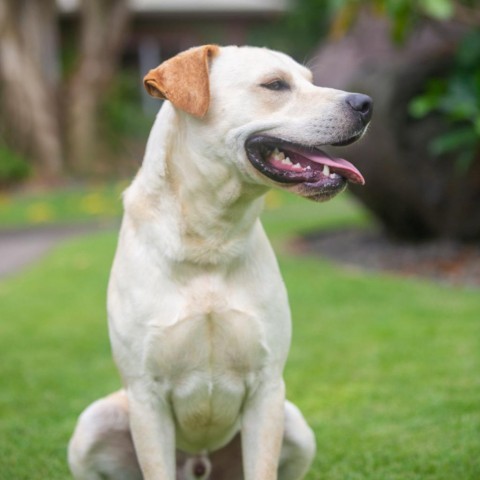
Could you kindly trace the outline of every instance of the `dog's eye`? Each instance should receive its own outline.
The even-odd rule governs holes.
[[[290,86],[286,81],[278,79],[270,82],[261,84],[261,87],[266,88],[270,90],[277,91],[281,91],[290,90]]]

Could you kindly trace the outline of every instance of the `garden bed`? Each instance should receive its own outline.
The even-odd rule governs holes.
[[[347,266],[372,271],[381,271],[394,273],[403,276],[428,278],[437,282],[455,285],[480,286],[480,244],[465,244],[448,240],[435,240],[419,243],[409,243],[394,241],[378,230],[359,228],[344,228],[346,229],[325,230],[308,234],[295,240],[293,244],[294,251],[301,252],[315,253],[322,257]]]

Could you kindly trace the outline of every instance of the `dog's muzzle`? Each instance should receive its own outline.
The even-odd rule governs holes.
[[[298,144],[288,139],[274,137],[267,134],[252,134],[245,143],[246,154],[251,164],[262,174],[280,187],[285,188],[303,196],[319,201],[326,200],[345,189],[347,182],[364,185],[365,181],[359,170],[351,163],[345,159],[332,157],[320,148]],[[358,140],[365,132],[371,119],[373,110],[373,102],[369,96],[356,93],[345,95],[343,102],[343,111],[350,124],[349,133],[342,137],[332,138],[331,146],[346,146]]]
[[[351,163],[344,159],[332,157],[322,150],[315,148],[309,148],[269,136],[259,135],[253,135],[247,141],[245,147],[248,159],[259,172],[280,186],[306,197],[319,201],[329,199],[344,189],[348,182],[364,185],[365,181],[359,170]],[[361,135],[342,141],[342,145],[350,143],[358,139]]]

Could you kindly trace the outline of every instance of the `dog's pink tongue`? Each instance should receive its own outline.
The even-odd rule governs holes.
[[[332,167],[332,171],[341,175],[346,178],[353,183],[364,185],[365,183],[365,179],[357,168],[351,163],[344,159],[338,158],[332,158],[321,152],[316,152],[308,155],[302,154],[307,158],[313,162]]]

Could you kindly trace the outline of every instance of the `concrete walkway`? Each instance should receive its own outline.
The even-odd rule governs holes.
[[[11,274],[15,273],[23,268],[39,259],[54,247],[66,239],[83,235],[97,231],[116,228],[116,223],[103,225],[93,224],[59,226],[37,227],[17,229],[0,230],[0,278],[4,278]]]

